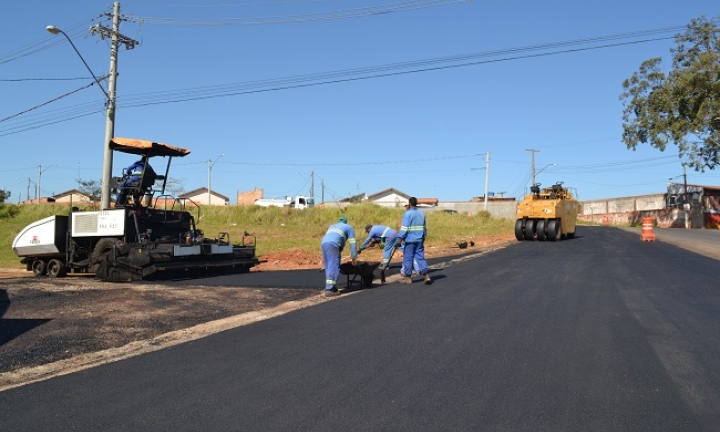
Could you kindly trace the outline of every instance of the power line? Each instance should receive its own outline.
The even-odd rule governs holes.
[[[0,82],[14,82],[37,81],[68,81],[83,80],[87,80],[87,77],[71,77],[67,78],[32,78],[10,79],[4,79],[0,78]]]
[[[52,38],[44,38],[33,42],[26,46],[4,54],[0,54],[0,65],[11,62],[30,55],[58,46],[65,43],[65,41]],[[76,24],[69,26],[68,35],[71,37],[77,37],[88,31],[86,30],[78,30],[82,27],[93,21],[91,20],[85,20]]]
[[[139,17],[128,16],[127,19],[153,24],[183,26],[241,26],[296,23],[322,21],[357,18],[411,11],[421,9],[445,6],[462,2],[466,2],[470,0],[408,0],[395,3],[323,12],[316,12],[294,15],[258,17],[232,17],[198,18],[189,19],[166,17]]]
[[[275,79],[217,85],[125,96],[118,98],[118,107],[124,109],[163,104],[186,102],[292,89],[347,82],[380,78],[478,65],[600,49],[651,42],[673,38],[673,36],[661,36],[642,40],[621,41],[625,39],[632,39],[642,36],[660,35],[683,27],[668,27],[658,29],[646,30],[591,38],[579,39],[536,45],[429,59],[336,71],[295,76]],[[40,119],[0,131],[0,136],[10,135],[93,114],[99,111],[96,107],[82,109],[71,106],[65,118],[61,112],[45,120]],[[606,44],[583,47],[551,50],[557,48],[597,43],[600,42],[612,42]],[[509,57],[484,59],[490,57],[494,57],[518,53],[528,53]],[[537,54],[533,51],[544,51]]]
[[[41,104],[35,106],[26,110],[4,118],[0,119],[0,123],[16,117],[42,107],[56,101],[73,94],[77,92],[95,85],[94,81],[86,85],[57,97]],[[101,77],[102,80],[106,77]]]

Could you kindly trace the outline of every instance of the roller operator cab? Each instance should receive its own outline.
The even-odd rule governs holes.
[[[110,143],[112,150],[141,156],[146,165],[152,157],[168,157],[165,175],[158,175],[148,169],[128,182],[128,176],[114,179],[118,187],[113,191],[123,198],[117,201],[114,208],[96,211],[71,211],[69,215],[51,216],[28,225],[14,239],[12,247],[23,263],[38,276],[60,277],[70,273],[94,273],[97,280],[124,281],[142,280],[154,274],[165,274],[169,277],[180,277],[211,272],[246,272],[260,262],[256,257],[256,239],[245,231],[238,244],[233,244],[228,233],[223,232],[214,237],[208,237],[196,227],[194,217],[180,201],[164,193],[167,176],[172,158],[185,156],[191,152],[187,149],[149,141],[121,138],[114,138]]]
[[[525,196],[523,200],[517,205],[516,212],[515,235],[518,241],[527,240],[558,241],[564,238],[573,238],[575,234],[579,203],[570,191],[560,182],[550,187],[540,189],[540,184],[534,184],[531,188],[531,193]]]

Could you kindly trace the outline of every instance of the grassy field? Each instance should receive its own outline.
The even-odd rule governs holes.
[[[319,254],[319,244],[329,225],[335,223],[342,214],[354,228],[359,243],[366,238],[364,228],[366,224],[380,224],[398,228],[405,208],[389,208],[365,203],[350,206],[346,209],[317,207],[303,210],[294,210],[285,208],[249,206],[209,206],[191,210],[198,228],[204,231],[206,237],[217,237],[222,231],[229,234],[231,243],[239,243],[245,231],[257,238],[257,254],[261,256],[273,252],[296,249]],[[470,241],[487,236],[513,236],[514,220],[492,218],[488,212],[480,212],[474,215],[429,212],[427,216],[428,232],[426,247],[444,247],[453,246],[460,240]],[[68,214],[70,207],[43,204],[18,206],[6,205],[0,208],[0,228],[4,234],[0,248],[0,268],[23,268],[12,249],[12,242],[19,231],[30,223],[51,215]]]

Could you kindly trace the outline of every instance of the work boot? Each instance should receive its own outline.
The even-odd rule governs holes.
[[[412,282],[412,280],[410,276],[407,276],[401,275],[401,279],[398,282],[402,284],[411,284]]]
[[[340,293],[338,289],[334,286],[333,287],[329,289],[325,289],[324,294],[325,297],[331,297],[338,296]]]
[[[424,284],[428,285],[432,283],[432,281],[429,275],[430,274],[425,274],[424,279]]]

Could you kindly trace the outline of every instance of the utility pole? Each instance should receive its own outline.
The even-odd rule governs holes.
[[[41,165],[39,165],[38,168],[38,180],[36,184],[35,183],[36,189],[36,194],[35,198],[36,198],[38,205],[40,202],[40,181],[42,172]]]
[[[38,165],[38,177],[36,185],[36,198],[38,201],[38,203],[40,203],[41,191],[41,176],[44,171],[52,167],[58,166],[56,165],[52,165],[48,166],[44,169],[43,170],[41,165]]]
[[[310,197],[314,199],[314,184],[315,180],[314,171],[312,171],[311,174],[311,184],[310,193]]]
[[[526,149],[526,151],[531,152],[531,186],[535,185],[535,175],[536,177],[535,168],[535,161],[534,156],[536,152],[539,152],[539,150],[533,149]]]
[[[110,38],[111,44],[108,90],[106,126],[105,133],[101,193],[101,209],[108,209],[110,206],[110,193],[112,178],[112,172],[113,154],[110,146],[110,142],[114,136],[115,111],[116,107],[116,85],[118,53],[118,44],[123,43],[127,49],[133,49],[138,42],[119,33],[120,19],[120,2],[114,2],[112,18],[112,30],[98,23],[90,28],[90,34],[99,34],[102,39]]]
[[[487,151],[489,152],[486,152],[486,165],[485,170],[486,172],[485,177],[484,206],[484,210],[487,211],[488,199],[489,180],[490,160],[490,156],[491,152]]]

